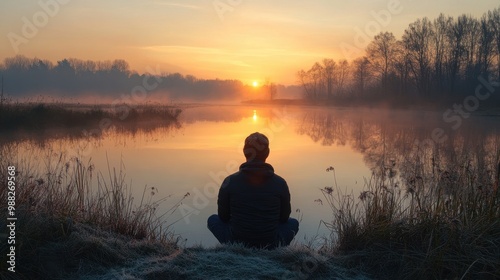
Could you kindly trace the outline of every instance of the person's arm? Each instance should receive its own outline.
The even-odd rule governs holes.
[[[230,205],[229,184],[229,177],[227,177],[222,184],[219,190],[218,199],[218,215],[222,222],[229,222],[230,216]]]
[[[288,220],[290,216],[291,212],[290,194],[288,186],[285,181],[284,185],[285,187],[281,196],[281,203],[280,218],[280,222],[285,224]]]

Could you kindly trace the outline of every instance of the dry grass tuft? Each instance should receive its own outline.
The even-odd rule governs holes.
[[[178,239],[164,222],[175,212],[182,200],[177,202],[167,213],[157,215],[157,209],[168,197],[155,199],[156,190],[145,187],[141,201],[135,201],[130,187],[125,182],[125,174],[123,169],[117,170],[109,168],[107,176],[95,171],[91,162],[84,163],[78,158],[65,159],[64,155],[50,152],[44,160],[45,167],[40,173],[36,173],[30,161],[19,160],[15,154],[15,149],[10,146],[0,150],[0,170],[7,170],[7,166],[16,166],[16,216],[19,220],[16,224],[16,240],[17,260],[19,272],[16,276],[22,275],[29,279],[49,277],[63,277],[80,271],[82,264],[88,265],[89,270],[94,264],[104,268],[122,264],[130,258],[134,258],[138,251],[144,254],[158,252],[147,243],[166,248],[176,248]],[[0,191],[0,199],[7,202],[7,187],[2,187]],[[7,186],[6,171],[0,174],[0,185]],[[5,218],[1,222],[1,235],[6,235]],[[6,256],[7,245],[1,247],[1,255]],[[2,261],[0,268],[5,273],[7,263]],[[6,203],[0,211],[7,214]],[[143,245],[138,247],[133,245],[138,242]],[[80,229],[76,235],[75,229]]]
[[[344,193],[336,184],[321,190],[334,215],[332,222],[324,222],[331,231],[331,237],[321,250],[339,255],[347,267],[361,267],[377,278],[418,279],[500,279],[500,195],[498,191],[498,178],[500,171],[499,151],[488,163],[464,155],[455,161],[446,163],[435,154],[427,159],[423,157],[415,157],[403,162],[399,168],[402,175],[398,177],[395,164],[384,166],[374,172],[372,178],[366,182],[364,191],[358,196]],[[328,168],[333,174],[335,182],[334,168]]]

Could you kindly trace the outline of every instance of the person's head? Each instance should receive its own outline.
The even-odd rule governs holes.
[[[268,156],[270,151],[269,146],[269,141],[267,137],[263,134],[256,132],[249,135],[245,140],[243,151],[247,162],[252,161],[265,161]]]

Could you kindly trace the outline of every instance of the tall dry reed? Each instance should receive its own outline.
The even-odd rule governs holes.
[[[332,210],[333,216],[332,220],[323,222],[331,231],[331,235],[323,250],[337,254],[350,266],[361,266],[378,278],[422,279],[500,279],[500,196],[498,190],[500,167],[499,152],[492,154],[488,163],[476,157],[466,155],[458,157],[453,161],[445,161],[440,155],[433,153],[428,156],[417,156],[404,160],[399,167],[394,160],[374,171],[372,177],[365,181],[365,189],[358,195],[344,191],[336,184],[335,171],[333,167],[326,169],[333,174],[334,186],[321,189],[324,198]]]

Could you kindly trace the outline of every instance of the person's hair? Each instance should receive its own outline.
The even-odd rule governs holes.
[[[245,140],[243,151],[247,161],[251,161],[256,160],[265,161],[268,156],[270,151],[269,146],[269,140],[265,135],[258,132],[256,132],[249,135]]]

